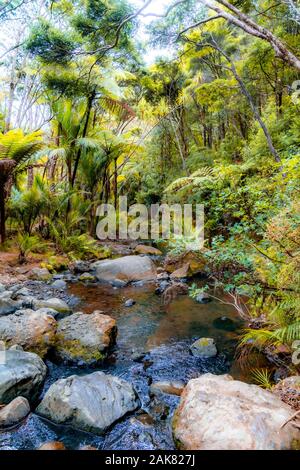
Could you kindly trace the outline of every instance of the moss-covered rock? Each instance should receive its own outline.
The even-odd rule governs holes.
[[[116,321],[107,315],[103,315],[99,310],[91,314],[86,314],[79,312],[61,320],[58,324],[55,349],[55,353],[58,358],[64,362],[84,364],[88,365],[101,362],[106,356],[108,348],[114,344],[117,332]]]

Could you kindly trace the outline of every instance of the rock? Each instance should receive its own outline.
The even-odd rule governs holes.
[[[158,275],[164,273],[165,273],[165,271],[163,267],[157,267],[157,273]]]
[[[132,299],[127,299],[124,304],[125,307],[133,307],[131,306],[135,305],[136,302]]]
[[[136,254],[148,255],[161,256],[162,254],[162,252],[158,249],[154,247],[140,244],[141,245],[137,245],[134,250]]]
[[[121,279],[115,279],[110,282],[110,283],[113,287],[118,288],[122,288],[127,286],[128,284],[128,282],[120,280]]]
[[[34,309],[37,310],[44,308],[48,308],[56,310],[58,312],[63,314],[63,313],[67,314],[71,312],[71,309],[66,302],[58,298],[50,298],[52,299],[42,300],[38,300],[36,299],[33,304]]]
[[[30,292],[28,288],[24,287],[21,287],[23,288],[16,290],[17,291],[13,292],[12,297],[13,300],[17,300],[21,299],[22,300],[25,296],[25,298],[30,296]]]
[[[58,441],[50,441],[41,445],[38,449],[38,450],[55,451],[59,451],[66,450],[66,449],[63,443]]]
[[[0,294],[6,291],[7,288],[6,287],[4,284],[0,283]]]
[[[51,285],[51,287],[61,291],[66,289],[67,287],[67,283],[63,280],[55,280]]]
[[[152,384],[151,383],[150,389],[150,393],[153,395],[159,395],[163,393],[180,396],[182,394],[184,387],[185,386],[183,382],[173,381],[160,381]]]
[[[97,451],[98,449],[92,446],[88,445],[83,445],[85,446],[82,446],[78,449],[81,451]]]
[[[214,339],[212,338],[201,338],[196,341],[190,346],[190,350],[194,357],[195,356],[201,358],[207,358],[214,357],[218,354]]]
[[[188,277],[189,267],[189,263],[186,263],[180,268],[176,270],[172,273],[171,272],[170,278],[173,279],[180,279]]]
[[[164,270],[170,273],[172,273],[177,270],[184,267],[188,264],[189,266],[187,276],[191,277],[192,276],[199,273],[205,272],[206,260],[203,254],[199,252],[193,251],[189,251],[178,256],[167,255],[164,266]]]
[[[96,276],[99,281],[111,282],[117,279],[128,282],[143,280],[151,280],[156,278],[156,269],[154,264],[150,258],[146,256],[126,256],[125,257],[112,260],[98,261],[92,265],[96,272]]]
[[[96,280],[95,276],[94,276],[88,272],[84,272],[86,273],[81,274],[79,278],[80,281],[83,282],[95,282]]]
[[[229,375],[217,376],[210,374],[205,374],[200,377],[189,381],[182,394],[180,404],[173,417],[173,436],[178,448],[185,450],[280,450],[291,449],[300,438],[300,432],[290,422],[283,426],[295,412],[272,393],[257,386],[234,380]]]
[[[89,262],[80,260],[75,260],[70,267],[71,270],[76,274],[81,274],[89,272],[91,270],[91,266]]]
[[[189,286],[181,282],[177,282],[173,284],[172,284],[165,289],[163,293],[163,300],[164,304],[168,304],[172,302],[174,300],[180,295],[187,295],[189,290]]]
[[[14,313],[21,306],[20,302],[17,302],[12,299],[12,292],[6,291],[1,294],[0,295],[0,317]]]
[[[300,410],[300,376],[299,375],[295,376],[291,376],[286,378],[282,380],[277,384],[273,387],[272,392],[278,396],[279,396],[281,400],[289,405],[296,410]]]
[[[96,311],[91,314],[76,313],[58,322],[56,346],[55,353],[58,358],[66,362],[90,364],[96,363],[102,361],[105,357],[108,348],[114,344],[117,333],[116,321],[108,315],[105,315],[98,311]]]
[[[30,412],[30,406],[27,399],[19,396],[10,402],[9,404],[2,408],[0,408],[0,429],[11,428],[17,425],[25,419]]]
[[[208,294],[203,292],[201,293],[200,293],[196,296],[195,301],[199,303],[204,304],[211,302],[212,300]]]
[[[35,311],[37,314],[48,315],[52,316],[55,320],[58,320],[62,318],[65,318],[65,314],[62,314],[56,310],[55,310],[51,308],[42,308]]]
[[[57,324],[53,317],[49,315],[40,313],[29,309],[17,311],[16,313],[6,316],[0,318],[0,340],[4,342],[7,346],[12,346],[14,343],[22,346],[24,350],[37,353],[39,356],[44,357],[48,351],[50,347],[54,345],[55,341],[56,328]]]
[[[37,399],[41,386],[45,379],[47,370],[46,366],[39,356],[35,354],[14,349],[8,349],[5,354],[5,363],[0,366],[0,403],[9,403],[16,397],[21,395],[26,398],[31,402],[33,402]]]
[[[29,275],[31,279],[41,281],[48,281],[50,280],[52,276],[48,269],[46,268],[33,268],[30,273]]]
[[[23,347],[17,344],[15,344],[8,349],[11,350],[24,351]]]
[[[165,280],[160,282],[158,287],[155,289],[155,293],[158,295],[165,293],[163,292],[172,284],[169,281]]]
[[[52,385],[47,392],[44,398],[36,410],[38,414],[47,418],[59,424],[68,424],[85,431],[101,434],[112,424],[127,413],[133,411],[138,407],[139,403],[134,390],[130,384],[120,378],[105,374],[102,372],[96,372],[83,376],[78,376],[74,375],[65,379],[59,380]]]
[[[169,275],[167,272],[162,272],[158,274],[157,277],[157,281],[163,281],[168,280],[170,276]]]

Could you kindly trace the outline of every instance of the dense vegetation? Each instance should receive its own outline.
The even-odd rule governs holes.
[[[129,202],[149,204],[158,202],[203,203],[205,207],[205,255],[211,282],[225,289],[240,309],[241,298],[250,297],[243,313],[251,322],[241,344],[273,354],[284,354],[292,370],[291,356],[295,339],[300,339],[300,114],[300,98],[297,90],[300,66],[300,9],[297,1],[281,0],[188,1],[172,2],[162,18],[154,18],[148,29],[151,43],[170,50],[170,54],[147,67],[143,59],[147,52],[136,36],[146,3],[139,8],[124,0],[64,0],[21,2],[1,2],[0,13],[4,34],[15,24],[14,42],[8,46],[1,59],[0,173],[1,235],[4,247],[18,246],[22,263],[31,251],[46,249],[54,254],[67,253],[70,258],[101,257],[104,251],[95,240],[96,208],[100,202],[113,202],[117,208],[119,195],[128,194]],[[183,247],[182,240],[174,240],[178,252]]]

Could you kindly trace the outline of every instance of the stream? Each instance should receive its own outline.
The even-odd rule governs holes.
[[[79,299],[75,311],[82,311],[88,314],[96,310],[101,310],[116,319],[118,327],[117,342],[104,364],[96,368],[70,367],[47,360],[48,373],[41,397],[45,394],[50,385],[57,380],[75,374],[86,374],[99,370],[120,377],[132,383],[140,398],[141,406],[136,412],[124,417],[116,423],[102,436],[81,432],[69,426],[58,426],[32,413],[18,429],[0,434],[0,449],[35,449],[47,441],[62,441],[68,449],[77,449],[84,445],[89,445],[98,449],[115,450],[158,450],[174,450],[171,428],[171,416],[180,399],[177,395],[162,393],[152,396],[148,389],[151,383],[168,380],[185,382],[207,372],[218,374],[229,373],[235,378],[247,381],[234,358],[237,331],[242,327],[242,321],[233,307],[216,301],[201,305],[186,295],[178,297],[168,305],[163,305],[161,297],[155,294],[155,286],[150,283],[133,285],[120,289],[101,284],[87,285],[78,282],[69,284],[67,293],[69,297]],[[219,353],[215,358],[205,359],[196,358],[189,353],[189,346],[200,337],[214,337]],[[136,302],[131,308],[124,305],[125,300],[131,298]]]

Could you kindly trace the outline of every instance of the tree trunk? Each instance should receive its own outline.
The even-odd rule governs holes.
[[[4,190],[5,183],[4,181],[0,179],[0,234],[1,244],[4,244],[6,239],[5,219],[5,188]]]
[[[240,28],[247,33],[266,41],[271,45],[275,52],[276,56],[298,70],[300,70],[300,59],[291,52],[273,33],[264,27],[262,27],[256,23],[250,18],[233,5],[225,0],[200,0],[200,2],[217,13],[219,17],[226,19],[229,22]],[[220,8],[217,4],[219,4],[226,7],[231,13]]]

